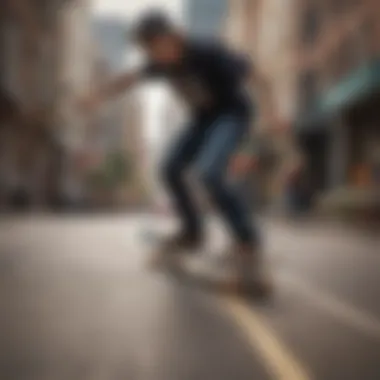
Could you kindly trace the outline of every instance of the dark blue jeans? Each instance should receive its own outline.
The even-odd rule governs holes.
[[[253,225],[248,205],[245,202],[243,194],[228,180],[227,175],[228,164],[233,153],[248,133],[249,127],[249,119],[230,114],[222,114],[217,117],[208,120],[204,119],[196,120],[183,131],[170,149],[163,168],[164,180],[175,202],[176,208],[183,223],[183,227],[186,232],[195,238],[202,237],[203,233],[202,220],[200,214],[184,180],[184,174],[189,167],[194,166],[199,177],[206,188],[213,202],[231,230],[234,237],[240,243],[258,243],[258,232]]]

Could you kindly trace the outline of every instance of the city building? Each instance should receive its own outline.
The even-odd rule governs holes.
[[[23,0],[7,1],[0,14],[0,46],[2,57],[7,57],[1,61],[0,81],[3,106],[11,103],[14,116],[10,119],[2,120],[2,124],[9,124],[1,130],[7,141],[1,153],[2,167],[0,171],[2,187],[12,198],[23,199],[35,207],[45,207],[64,201],[71,203],[82,201],[86,195],[86,181],[81,162],[88,148],[87,140],[88,122],[77,111],[76,100],[96,84],[98,78],[93,76],[96,55],[92,33],[91,0],[52,0],[35,3]],[[120,141],[120,134],[113,139]]]
[[[55,133],[64,153],[60,183],[60,193],[66,205],[77,205],[85,203],[87,190],[86,179],[80,162],[87,148],[87,133],[89,125],[89,120],[80,114],[76,105],[76,100],[90,91],[94,83],[93,76],[96,54],[91,26],[91,0],[72,0],[60,8],[60,38],[61,42],[60,63],[58,75],[59,87],[58,105],[59,119]]]
[[[234,48],[249,55],[256,71],[266,79],[273,98],[273,113],[283,126],[290,126],[295,117],[297,108],[297,76],[294,70],[294,54],[296,50],[296,32],[297,4],[296,0],[281,1],[277,0],[230,0],[228,6],[228,13],[224,30],[224,36]],[[257,106],[257,115],[253,122],[249,152],[256,151],[255,156],[262,156],[262,163],[271,161],[269,168],[266,164],[256,166],[256,175],[261,179],[257,182],[262,187],[260,197],[262,202],[281,203],[284,193],[286,181],[288,174],[300,161],[299,153],[293,140],[290,128],[280,131],[276,131],[277,126],[271,124],[271,120],[266,120],[260,112],[261,109],[268,107],[267,98],[263,98],[252,88]],[[242,154],[244,159],[245,154],[243,150]]]
[[[97,42],[97,48],[101,57],[107,67],[107,73],[106,78],[102,78],[106,81],[126,70],[129,52],[132,51],[128,45],[126,35],[127,27],[127,23],[125,19],[106,15],[96,15],[92,21],[92,28],[94,37]],[[119,150],[125,148],[123,138],[125,131],[126,116],[125,109],[127,96],[122,96],[118,99],[115,99],[107,105],[102,118],[106,132],[103,136],[103,141],[106,150]]]
[[[380,115],[378,111],[380,103],[380,3],[375,0],[351,1],[322,1],[302,0],[297,8],[299,13],[299,28],[298,51],[295,67],[298,74],[298,83],[299,105],[296,126],[296,130],[306,156],[314,187],[323,192],[329,192],[342,187],[372,187],[378,177],[379,157],[380,137]]]
[[[117,153],[123,156],[128,167],[128,176],[121,186],[117,197],[121,203],[127,205],[144,203],[147,197],[143,176],[146,166],[143,111],[142,100],[138,89],[129,91],[118,99],[114,100],[108,105],[102,118],[103,130],[103,149],[109,154]],[[97,14],[93,20],[93,27],[94,35],[97,41],[99,51],[108,68],[108,79],[119,74],[134,65],[135,51],[130,41],[127,37],[128,26],[130,22],[127,18],[110,15]]]
[[[5,145],[7,149],[3,150],[1,160],[4,166],[1,174],[4,192],[8,195],[4,199],[4,203],[12,203],[12,199],[23,199],[23,203],[38,205],[45,201],[52,188],[51,183],[52,173],[57,173],[57,167],[53,168],[54,160],[52,156],[56,157],[56,145],[54,139],[55,112],[57,108],[58,78],[60,44],[59,33],[59,13],[57,9],[62,6],[62,1],[53,1],[33,3],[23,0],[3,2],[0,13],[0,46],[2,59],[0,74],[0,81],[2,97],[5,104],[12,104],[13,116],[1,122],[7,124],[2,128],[5,135]]]
[[[379,156],[379,114],[376,110],[379,103],[379,3],[373,0],[359,1],[269,0],[230,0],[225,35],[236,47],[250,54],[257,68],[269,79],[275,98],[275,112],[290,128],[282,133],[272,134],[271,145],[275,145],[283,164],[278,176],[274,176],[278,194],[285,193],[289,174],[301,166],[308,175],[308,185],[316,196],[325,194],[338,188],[367,183],[367,187],[378,178]],[[255,129],[264,135],[269,125],[262,118]],[[258,105],[262,104],[262,99],[258,98]]]

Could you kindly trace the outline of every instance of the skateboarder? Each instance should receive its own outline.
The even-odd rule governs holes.
[[[260,233],[251,218],[248,205],[244,203],[243,197],[227,182],[227,167],[234,152],[247,136],[256,111],[247,89],[253,82],[259,91],[263,90],[263,97],[268,95],[266,83],[252,67],[246,58],[230,51],[226,46],[214,41],[198,41],[187,36],[161,12],[152,12],[140,18],[133,31],[133,38],[146,54],[147,62],[144,67],[134,73],[126,73],[80,101],[82,110],[91,111],[106,100],[116,97],[138,82],[153,78],[162,78],[168,81],[189,106],[191,116],[187,126],[179,137],[173,143],[162,168],[162,178],[172,198],[181,221],[181,226],[177,234],[164,241],[168,254],[176,254],[183,249],[198,249],[203,242],[204,232],[200,213],[193,200],[184,179],[184,173],[191,165],[196,168],[200,179],[208,192],[214,204],[230,229],[235,243],[230,252],[236,273],[237,281],[254,280],[257,285],[264,284]]]

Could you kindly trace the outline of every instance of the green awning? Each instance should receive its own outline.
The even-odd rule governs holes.
[[[320,108],[322,112],[328,112],[326,113],[334,112],[344,107],[346,107],[361,99],[375,90],[380,87],[380,61],[376,60],[364,65],[354,72],[349,74],[346,78],[323,95],[320,101]]]
[[[318,100],[311,109],[303,112],[298,118],[295,124],[296,130],[303,131],[311,131],[320,129],[328,126],[328,122],[333,114],[338,112],[343,108],[348,107],[364,98],[373,92],[380,88],[380,58],[368,63],[351,73],[342,81],[320,96]]]

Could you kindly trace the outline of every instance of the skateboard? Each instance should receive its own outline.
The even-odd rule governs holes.
[[[153,233],[146,234],[151,250],[148,261],[148,268],[156,272],[160,272],[165,274],[175,281],[183,285],[199,289],[203,291],[210,291],[214,293],[220,293],[228,295],[239,295],[265,299],[269,297],[272,293],[272,288],[270,284],[256,283],[252,281],[248,283],[243,283],[240,281],[234,281],[219,270],[217,266],[213,265],[210,252],[199,252],[189,253],[171,252],[162,247],[159,236]],[[194,265],[194,260],[198,259],[198,265]],[[203,266],[207,266],[207,271]]]

